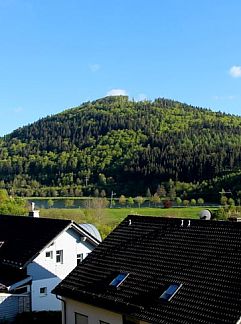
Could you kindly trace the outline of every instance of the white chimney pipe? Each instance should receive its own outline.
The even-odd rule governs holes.
[[[29,212],[29,217],[35,217],[39,218],[39,213],[40,211],[39,210],[35,210],[35,203],[33,202],[31,202],[31,210]]]

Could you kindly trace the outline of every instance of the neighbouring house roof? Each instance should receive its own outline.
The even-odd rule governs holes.
[[[0,293],[4,293],[8,292],[8,291],[7,287],[3,284],[0,283]]]
[[[198,220],[185,220],[169,218],[138,216],[130,215],[78,266],[52,291],[59,295],[125,314],[152,323],[184,324],[189,323],[223,323],[236,324],[241,315],[241,222]],[[168,294],[172,297],[168,302]],[[175,294],[172,292],[178,287]]]
[[[0,215],[0,266],[2,264],[20,268],[24,267],[26,263],[30,261],[46,246],[57,236],[63,231],[73,224],[71,220],[63,220],[20,216]]]
[[[100,242],[102,241],[102,239],[100,233],[96,227],[92,224],[86,223],[82,223],[78,225],[82,228],[82,229],[86,231],[96,239]]]

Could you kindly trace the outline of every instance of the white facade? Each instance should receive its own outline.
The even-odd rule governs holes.
[[[94,244],[92,244],[87,240],[83,240],[83,233],[82,235],[72,228],[69,228],[58,236],[50,245],[43,249],[40,253],[27,267],[27,274],[32,277],[31,297],[32,301],[32,311],[51,310],[61,310],[61,302],[51,292],[55,286],[71,272],[77,266],[77,258],[84,258],[94,249]]]
[[[66,323],[62,323],[65,324],[74,324],[76,323],[75,319],[77,314],[88,316],[88,323],[91,324],[99,324],[100,322],[101,321],[112,324],[121,324],[123,323],[122,319],[122,315],[100,308],[96,307],[83,303],[78,302],[70,299],[65,299],[66,305]]]
[[[78,319],[78,314],[86,316],[86,323],[91,324],[99,324],[103,322],[107,324],[123,324],[123,318],[122,314],[117,313],[101,308],[97,307],[87,304],[75,301],[71,299],[67,298],[63,298],[64,302],[63,304],[62,317],[62,324],[79,324]],[[136,323],[141,324],[147,324],[147,322],[141,321],[136,321]],[[65,303],[65,308],[64,306]]]
[[[16,315],[20,312],[29,311],[29,305],[30,299],[28,294],[20,294],[0,293],[0,323],[4,323],[10,321],[10,322],[14,320]]]

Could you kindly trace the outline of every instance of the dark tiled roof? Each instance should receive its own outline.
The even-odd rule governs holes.
[[[42,218],[38,218],[22,216],[12,216],[0,215],[0,242],[4,242],[0,248],[0,264],[6,264],[17,267],[22,267],[30,260],[50,242],[62,231],[72,222],[68,220],[61,220]]]
[[[8,287],[9,287],[15,284],[16,283],[26,279],[26,278],[30,278],[27,274],[26,269],[20,269],[6,265],[1,264],[0,267],[0,285],[2,284],[3,286]]]
[[[0,293],[4,293],[8,292],[7,287],[4,285],[0,283]]]
[[[179,324],[204,323],[223,323],[236,324],[241,315],[241,223],[235,222],[190,220],[190,227],[187,219],[183,225],[180,219],[137,216],[128,216],[93,252],[58,285],[54,292],[63,296],[130,315],[151,323]],[[171,283],[183,284],[175,296],[169,301],[160,300],[159,297]],[[112,279],[120,272],[126,272],[130,274],[118,289],[108,286]]]

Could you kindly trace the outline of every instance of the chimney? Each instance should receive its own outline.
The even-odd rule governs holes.
[[[35,210],[35,203],[33,202],[31,202],[31,210],[29,212],[29,217],[35,217],[39,218],[39,210]]]

